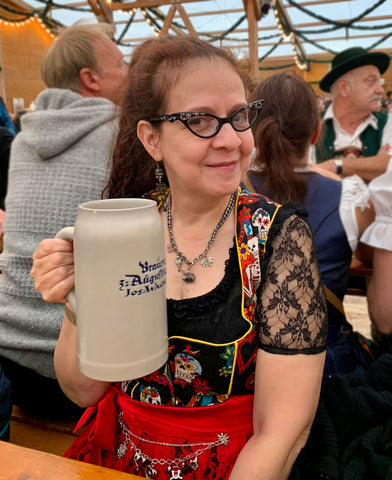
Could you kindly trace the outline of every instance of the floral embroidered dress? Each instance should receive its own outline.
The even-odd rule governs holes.
[[[98,406],[87,410],[80,425],[93,415],[93,419],[68,451],[67,456],[151,478],[164,479],[227,479],[240,450],[252,434],[252,408],[256,355],[259,348],[275,354],[316,354],[326,349],[325,302],[309,227],[301,218],[301,210],[293,205],[280,206],[260,195],[244,191],[239,193],[236,206],[236,236],[229,252],[223,279],[212,291],[199,297],[182,300],[168,300],[169,359],[161,369],[143,378],[111,386]]]

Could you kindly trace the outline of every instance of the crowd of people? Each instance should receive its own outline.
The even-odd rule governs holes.
[[[321,116],[320,102],[310,85],[296,74],[273,74],[253,85],[232,53],[192,37],[164,37],[147,40],[137,47],[128,66],[113,40],[111,27],[103,24],[77,24],[65,30],[48,50],[40,69],[47,88],[37,96],[35,111],[22,116],[20,131],[13,140],[9,159],[4,244],[0,260],[0,438],[9,438],[9,412],[13,403],[39,418],[74,419],[83,429],[65,456],[150,478],[299,480],[313,478],[356,480],[391,478],[392,458],[368,442],[371,435],[392,440],[391,407],[382,406],[382,398],[392,397],[390,336],[392,332],[391,271],[391,178],[392,116],[382,110],[381,76],[389,66],[389,55],[355,47],[337,54],[319,86],[331,100]],[[139,379],[111,382],[90,379],[79,371],[77,351],[77,317],[65,298],[74,284],[73,243],[53,237],[61,228],[75,223],[78,205],[89,199],[139,197],[156,199],[165,237],[169,356],[162,368]],[[347,320],[343,306],[353,255],[374,265],[368,292],[369,315],[379,337],[365,339]],[[371,398],[365,422],[358,427],[357,405],[366,409]],[[186,361],[186,374],[177,364]],[[361,469],[352,467],[360,458]]]

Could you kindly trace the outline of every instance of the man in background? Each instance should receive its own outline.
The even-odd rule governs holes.
[[[35,289],[30,273],[33,253],[42,239],[54,236],[62,228],[75,223],[79,203],[99,199],[106,182],[112,142],[116,135],[118,109],[128,71],[121,52],[112,40],[113,31],[111,26],[103,24],[77,24],[64,30],[50,47],[41,65],[42,78],[48,88],[38,95],[34,112],[25,114],[22,119],[22,129],[13,142],[10,159],[3,252],[0,256],[2,275],[0,282],[0,363],[12,385],[13,403],[31,414],[44,418],[67,419],[79,417],[80,409],[65,396],[58,384],[53,365],[53,354],[63,318],[64,304],[47,304]]]
[[[383,89],[381,82],[381,75],[389,68],[390,60],[387,54],[380,52],[368,52],[360,47],[354,47],[343,51],[333,59],[331,71],[320,80],[320,88],[326,92],[330,92],[332,99],[332,103],[327,109],[323,119],[326,131],[323,139],[317,149],[317,161],[321,168],[344,177],[356,174],[368,182],[386,171],[390,160],[392,149],[392,115],[385,113],[381,113]]]

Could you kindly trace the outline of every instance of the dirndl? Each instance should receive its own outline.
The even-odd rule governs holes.
[[[111,468],[143,477],[164,480],[182,479],[187,480],[227,480],[239,453],[253,432],[252,418],[253,406],[253,394],[229,397],[223,404],[201,407],[177,407],[146,404],[132,399],[121,390],[120,386],[111,386],[97,406],[88,408],[75,429],[80,428],[88,422],[84,429],[64,455],[70,458]]]

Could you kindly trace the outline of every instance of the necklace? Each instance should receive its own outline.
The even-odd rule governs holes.
[[[221,218],[212,233],[205,249],[196,257],[192,260],[188,260],[182,252],[178,248],[173,235],[172,226],[171,203],[171,195],[169,194],[167,201],[167,210],[166,214],[169,239],[170,246],[168,251],[176,253],[176,264],[178,271],[183,273],[183,278],[181,279],[185,282],[191,283],[195,281],[195,275],[190,270],[198,261],[204,267],[210,267],[213,262],[213,258],[207,254],[213,244],[218,231],[228,218],[234,206],[237,195],[235,191],[231,196],[227,206]],[[187,266],[187,270],[182,270],[182,265],[184,262]]]
[[[149,440],[139,436],[134,433],[125,425],[122,412],[119,415],[119,423],[124,436],[124,440],[117,449],[117,457],[119,459],[125,456],[128,450],[134,451],[133,460],[138,470],[144,469],[144,474],[147,479],[155,479],[158,474],[156,468],[160,467],[166,467],[169,475],[168,480],[183,479],[183,474],[182,470],[195,471],[199,468],[198,457],[212,448],[220,446],[228,446],[230,442],[229,436],[224,433],[217,434],[217,440],[210,442],[173,444]],[[169,458],[154,458],[149,456],[143,452],[142,447],[143,442],[149,444],[173,448],[179,448],[186,449],[188,454],[181,457]],[[189,452],[192,447],[195,451]]]

